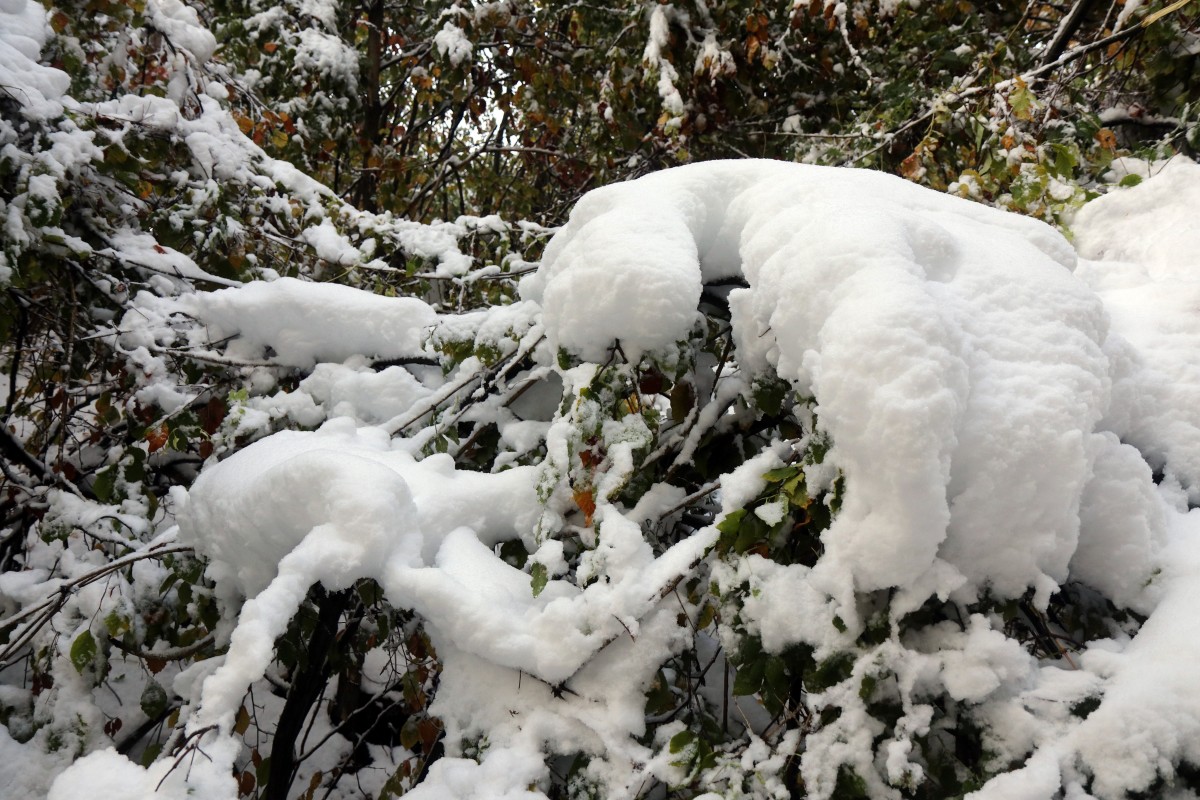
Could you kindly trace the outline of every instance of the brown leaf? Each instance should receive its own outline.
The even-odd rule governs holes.
[[[591,489],[582,489],[573,491],[573,497],[576,504],[585,515],[585,526],[591,526],[596,506],[593,494]]]
[[[210,435],[214,434],[220,426],[226,415],[227,411],[225,403],[220,398],[214,397],[197,413],[203,430]]]
[[[234,728],[235,732],[240,735],[244,734],[248,728],[250,723],[250,716],[244,705],[239,710],[236,717]]]
[[[590,448],[580,452],[580,459],[583,466],[591,471],[603,461],[603,455]]]
[[[919,153],[914,152],[902,161],[900,169],[901,174],[906,178],[910,180],[916,180],[922,175],[923,169]]]
[[[149,443],[149,452],[153,453],[165,446],[169,438],[169,430],[165,422],[163,424],[147,430],[145,434],[145,438]]]
[[[429,755],[441,732],[441,726],[437,719],[427,717],[418,722],[418,732],[421,742],[423,755],[427,756]]]

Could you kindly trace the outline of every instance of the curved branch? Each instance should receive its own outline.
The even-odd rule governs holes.
[[[212,644],[215,640],[215,633],[210,631],[203,637],[190,645],[156,652],[143,651],[126,645],[113,637],[109,637],[110,643],[120,651],[144,660],[156,659],[162,661],[177,661],[186,659]]]

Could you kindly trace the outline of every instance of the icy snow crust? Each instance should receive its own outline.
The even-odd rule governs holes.
[[[1193,442],[1200,357],[1195,309],[1182,300],[1158,314],[1159,298],[1191,296],[1200,266],[1184,235],[1167,251],[1137,249],[1147,234],[1132,222],[1115,251],[1104,235],[1133,212],[1200,188],[1200,167],[1182,164],[1134,191],[1096,201],[1079,220],[1080,248],[1092,260],[1079,267],[1066,239],[1042,224],[871,173],[747,160],[683,167],[589,193],[551,243],[539,271],[521,284],[522,302],[502,312],[505,325],[520,327],[536,358],[573,394],[617,343],[628,358],[668,350],[691,332],[704,283],[740,276],[748,285],[729,293],[741,381],[773,371],[816,401],[818,418],[834,444],[825,462],[845,474],[844,502],[814,567],[782,566],[757,556],[712,568],[717,581],[751,580],[756,592],[745,608],[769,651],[803,641],[822,653],[861,631],[854,593],[894,587],[893,620],[930,598],[1017,597],[1032,589],[1041,606],[1067,578],[1083,580],[1117,603],[1151,616],[1133,641],[1105,640],[1084,651],[1079,671],[1040,665],[984,616],[902,645],[896,634],[879,649],[897,669],[906,714],[882,768],[896,786],[913,773],[911,737],[927,733],[932,709],[922,701],[943,693],[974,708],[997,758],[1026,765],[992,781],[972,798],[1081,797],[1089,775],[1096,798],[1143,789],[1180,758],[1200,759],[1200,694],[1189,671],[1198,656],[1193,612],[1200,590],[1199,524],[1181,491],[1165,500],[1135,442],[1190,491],[1200,450]],[[423,443],[333,413],[318,431],[273,434],[205,470],[182,505],[181,535],[206,554],[226,604],[243,604],[225,657],[195,664],[175,684],[194,706],[190,730],[216,725],[190,775],[172,772],[159,791],[174,798],[202,785],[211,797],[233,797],[231,726],[246,689],[270,664],[273,643],[316,580],[333,590],[374,577],[394,604],[422,613],[444,666],[435,706],[451,740],[484,735],[490,746],[480,760],[447,757],[437,761],[412,797],[541,797],[530,788],[546,775],[544,750],[593,754],[589,775],[615,796],[633,796],[646,778],[672,779],[671,755],[640,743],[646,686],[683,636],[665,591],[710,552],[717,531],[705,528],[654,558],[639,525],[681,498],[659,486],[634,510],[597,495],[597,582],[554,580],[535,598],[527,575],[500,560],[494,546],[518,536],[553,575],[560,574],[563,479],[538,501],[551,470],[521,466],[491,475],[458,471],[447,456],[418,457]],[[399,304],[336,287],[275,281],[196,296],[186,312],[293,365],[348,359],[354,353],[414,353],[433,312],[417,300]],[[802,764],[811,796],[828,797],[843,761],[872,776],[872,733],[855,677],[828,690],[844,714],[807,740]],[[721,479],[724,512],[742,508],[788,451],[772,448]],[[112,752],[81,759],[58,780],[51,797],[70,797],[93,772],[117,768]],[[552,461],[568,424],[557,413],[547,426],[501,431],[514,441],[542,432]],[[333,382],[359,380],[352,360],[320,367]],[[169,765],[159,764],[129,777],[124,784],[153,787]],[[1070,705],[1103,692],[1103,702],[1085,721],[1071,715]],[[267,321],[255,315],[268,293],[290,311]],[[560,347],[586,361],[570,371],[557,366]],[[896,788],[872,778],[871,796],[899,797]],[[318,324],[322,337],[296,334]]]

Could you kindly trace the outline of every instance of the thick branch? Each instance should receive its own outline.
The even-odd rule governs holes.
[[[308,658],[304,669],[294,678],[277,725],[270,758],[269,776],[263,800],[286,800],[293,779],[296,762],[295,744],[298,740],[309,711],[320,695],[330,673],[329,655],[337,633],[338,622],[350,599],[349,590],[328,594],[318,585],[314,590],[318,600],[318,620],[308,643]]]
[[[1053,38],[1039,61],[1039,66],[1050,64],[1057,60],[1065,50],[1068,44],[1078,31],[1085,17],[1093,4],[1095,0],[1076,0],[1069,12],[1064,16]]]

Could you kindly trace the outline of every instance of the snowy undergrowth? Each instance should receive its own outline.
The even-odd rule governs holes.
[[[511,230],[490,216],[427,226],[354,210],[289,165],[264,156],[223,104],[235,80],[210,61],[214,42],[192,11],[174,0],[148,0],[145,26],[118,42],[161,65],[161,86],[73,98],[66,74],[35,63],[50,34],[41,8],[12,0],[0,5],[5,246],[0,282],[66,264],[125,314],[92,320],[117,352],[128,398],[80,396],[85,418],[110,421],[128,446],[100,437],[56,458],[76,471],[22,491],[42,510],[17,570],[1,575],[0,753],[0,790],[23,795],[80,796],[237,798],[283,785],[338,797],[630,797],[658,792],[685,797],[1121,797],[1134,792],[1194,798],[1200,702],[1194,682],[1200,444],[1196,229],[1200,166],[1180,161],[1083,209],[1073,227],[1079,254],[1052,228],[873,173],[754,161],[696,164],[587,194],[514,299],[490,283],[508,266],[475,264],[462,242]],[[161,498],[142,485],[149,472],[187,477],[188,454],[206,460],[198,480]],[[359,284],[412,278],[413,297],[312,281],[327,276]],[[285,43],[319,62],[325,49],[315,28]],[[368,714],[397,728],[387,737],[359,723]],[[447,21],[444,56],[465,58]],[[223,400],[218,368],[241,384]],[[302,4],[324,26],[327,4]]]
[[[1172,786],[1182,763],[1200,764],[1200,699],[1190,678],[1200,561],[1194,512],[1197,358],[1191,227],[1166,241],[1134,214],[1167,214],[1200,186],[1200,167],[1176,162],[1140,187],[1097,200],[1076,222],[1084,260],[1051,228],[872,173],[750,161],[689,166],[593,192],[581,201],[512,306],[453,317],[411,298],[384,299],[336,286],[275,282],[145,303],[122,323],[126,341],[210,331],[215,349],[309,370],[296,389],[249,395],[230,435],[298,423],[315,429],[276,432],[207,467],[178,505],[181,539],[205,554],[223,613],[215,635],[224,655],[198,662],[176,677],[189,742],[208,757],[124,769],[127,782],[167,796],[236,796],[237,720],[245,692],[270,669],[274,647],[315,582],[334,592],[372,579],[393,606],[419,614],[442,665],[432,711],[445,727],[447,755],[433,763],[412,797],[539,797],[556,779],[555,757],[573,758],[572,791],[631,797],[658,783],[741,796],[784,797],[797,769],[809,796],[1115,797]],[[104,751],[81,759],[57,780],[51,797],[69,797],[115,763]],[[492,428],[492,455],[476,465],[480,429]],[[708,675],[679,674],[688,652]],[[454,352],[439,371],[418,361]],[[380,356],[411,365],[370,369]],[[728,661],[734,696],[721,688]]]

